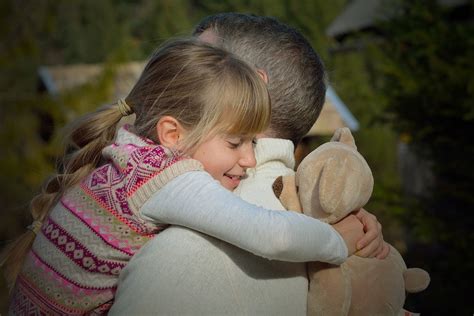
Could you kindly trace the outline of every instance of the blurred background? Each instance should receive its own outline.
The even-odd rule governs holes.
[[[220,12],[231,11],[273,16],[298,29],[307,37],[323,59],[327,68],[331,91],[317,127],[308,135],[298,153],[302,155],[330,138],[332,130],[339,125],[351,126],[359,149],[371,166],[375,179],[374,195],[366,208],[375,214],[383,225],[384,237],[402,253],[409,267],[422,267],[430,273],[432,280],[428,289],[421,293],[408,295],[406,309],[428,315],[474,313],[471,276],[474,271],[473,239],[474,205],[474,145],[471,138],[474,133],[474,47],[473,2],[458,0],[419,1],[379,0],[332,0],[76,0],[72,1],[40,0],[35,1],[3,0],[0,4],[0,195],[1,206],[0,237],[1,246],[20,234],[31,221],[27,204],[38,191],[43,180],[54,168],[56,158],[61,152],[59,137],[63,125],[76,116],[127,93],[139,74],[144,61],[161,42],[172,37],[189,35],[194,25],[205,16]],[[8,293],[3,278],[0,282],[0,314],[6,311]]]

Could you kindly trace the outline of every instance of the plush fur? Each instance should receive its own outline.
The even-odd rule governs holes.
[[[308,263],[308,275],[310,283],[308,298],[308,315],[402,315],[406,292],[420,292],[428,286],[430,278],[426,271],[416,268],[408,269],[401,255],[395,248],[391,247],[390,255],[384,260],[351,256],[340,266],[317,262]],[[322,145],[309,154],[300,164],[295,175],[278,178],[273,185],[274,191],[286,209],[301,211],[305,214],[331,224],[337,222],[351,212],[364,206],[372,195],[373,179],[371,171],[366,161],[358,152],[353,138],[349,129],[343,128],[337,130],[331,141]]]

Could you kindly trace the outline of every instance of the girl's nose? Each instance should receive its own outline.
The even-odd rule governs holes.
[[[254,145],[251,144],[244,146],[243,145],[241,158],[239,162],[239,163],[241,167],[250,168],[252,168],[256,166],[256,160],[253,146]]]

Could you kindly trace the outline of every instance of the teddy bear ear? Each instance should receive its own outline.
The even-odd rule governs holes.
[[[342,128],[338,128],[331,139],[331,141],[336,142],[340,142],[352,147],[357,151],[357,147],[354,139],[349,128],[345,127]]]
[[[349,213],[364,206],[367,202],[372,192],[373,182],[372,175],[368,166],[363,165],[364,161],[354,155],[350,155],[343,158],[335,157],[328,160],[324,166],[320,177],[319,192],[320,204],[323,211],[332,215],[328,220],[332,221],[340,219]]]
[[[272,188],[275,195],[278,198],[285,209],[300,212],[302,211],[297,191],[298,189],[296,185],[295,175],[289,175],[285,176],[281,176],[276,179],[273,184]]]
[[[322,170],[319,185],[319,195],[321,208],[326,213],[335,215],[341,218],[347,214],[338,214],[341,207],[342,200],[346,200],[343,195],[347,183],[347,179],[345,179],[346,173],[340,160],[336,158],[330,158],[325,164]],[[347,213],[351,212],[349,208]]]
[[[276,178],[272,186],[273,191],[276,197],[279,198],[283,190],[283,180],[282,176],[280,176]]]

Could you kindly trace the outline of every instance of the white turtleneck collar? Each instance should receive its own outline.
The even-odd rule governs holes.
[[[273,192],[272,185],[275,179],[279,176],[293,174],[295,165],[294,152],[294,146],[292,142],[284,139],[269,138],[258,139],[255,149],[255,154],[257,163],[255,168],[248,169],[246,180],[245,178],[233,192],[249,202],[258,205],[277,210],[285,210]]]
[[[283,164],[286,168],[294,169],[295,164],[294,151],[294,147],[293,143],[289,140],[277,138],[259,138],[257,142],[255,149],[255,153],[257,164],[255,169],[259,169],[263,165],[271,163],[272,164]]]

